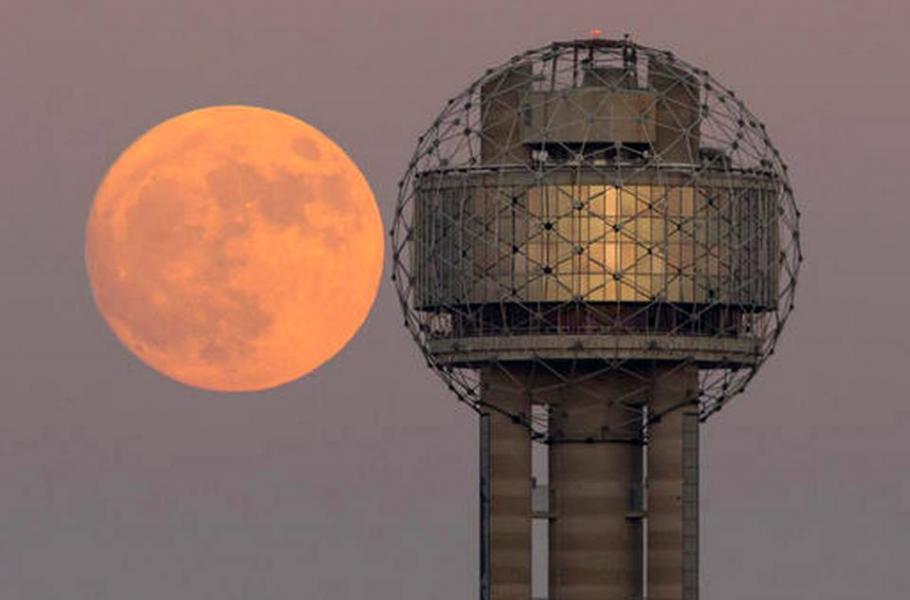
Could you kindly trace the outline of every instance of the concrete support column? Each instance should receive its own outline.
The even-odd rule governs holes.
[[[531,515],[531,442],[527,428],[495,410],[490,410],[488,419],[489,437],[489,578],[490,600],[531,600],[531,550],[532,538]],[[523,391],[506,377],[493,369],[482,371],[482,390],[484,402],[512,414],[530,415],[530,403]]]
[[[662,415],[659,421],[652,423],[649,429],[647,505],[648,522],[647,551],[648,573],[648,600],[698,600],[698,408],[693,402],[698,389],[698,372],[695,366],[679,366],[655,374],[649,406],[653,414]]]
[[[642,448],[638,442],[640,419],[636,409],[623,404],[622,393],[629,384],[622,375],[617,374],[568,389],[550,411],[550,429],[560,438],[591,439],[592,443],[555,443],[550,446],[550,482],[553,504],[549,540],[549,600],[628,600],[642,598],[642,522],[635,505],[636,492],[640,495],[642,479]]]

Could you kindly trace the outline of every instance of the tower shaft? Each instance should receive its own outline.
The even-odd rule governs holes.
[[[564,443],[551,445],[549,453],[550,480],[553,516],[549,525],[549,597],[579,600],[599,598],[634,598],[641,595],[642,579],[642,530],[640,516],[631,514],[630,499],[641,488],[642,466],[642,451],[637,439],[612,443]],[[584,398],[568,398],[554,413],[552,424],[570,435],[569,431],[584,432],[593,413],[617,421],[629,418],[622,407],[610,406],[608,402],[572,401]]]
[[[531,595],[531,561],[532,539],[531,506],[531,443],[526,428],[502,412],[492,411],[488,417],[488,439],[485,444],[488,450],[489,527],[489,545],[484,552],[489,556],[488,575],[490,599],[501,600],[528,600]],[[512,415],[530,413],[530,404],[527,395],[505,381],[502,373],[486,370],[483,377],[496,388],[494,406]]]
[[[650,407],[657,418],[649,428],[647,487],[648,551],[648,600],[698,600],[698,557],[699,417],[697,406],[691,403],[692,394],[698,389],[697,371],[693,368],[685,368],[669,377],[665,376],[656,381],[650,401]]]
[[[557,391],[528,394],[530,371],[516,368],[507,373],[493,369],[482,370],[484,401],[490,405],[488,443],[481,449],[489,451],[489,600],[529,600],[531,596],[531,496],[532,488],[531,441],[524,426],[503,413],[530,415],[532,402],[549,406],[549,430],[562,442],[551,444],[548,452],[550,493],[548,563],[549,600],[638,600],[647,597],[653,600],[697,600],[697,498],[698,414],[692,399],[699,386],[695,366],[677,365],[578,377],[578,383],[555,387]],[[644,409],[658,420],[648,428],[649,442],[644,452],[641,434]],[[539,390],[542,377],[539,373],[533,376]]]

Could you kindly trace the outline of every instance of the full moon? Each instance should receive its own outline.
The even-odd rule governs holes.
[[[383,228],[377,205],[368,183],[354,162],[326,135],[299,119],[271,110],[245,106],[218,106],[192,111],[162,122],[137,139],[112,165],[97,190],[87,225],[85,251],[88,277],[98,309],[124,346],[156,371],[191,386],[217,391],[250,391],[271,388],[299,378],[328,361],[345,346],[363,324],[376,296],[383,262]]]

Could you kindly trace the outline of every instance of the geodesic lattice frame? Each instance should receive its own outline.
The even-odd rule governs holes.
[[[731,327],[754,341],[749,362],[701,364],[696,402],[703,421],[742,391],[770,355],[794,306],[794,294],[800,263],[799,216],[784,162],[768,136],[765,127],[734,94],[706,72],[664,51],[626,41],[592,40],[555,43],[520,54],[490,70],[449,101],[419,141],[400,186],[391,237],[394,264],[392,276],[410,332],[433,368],[460,400],[478,411],[499,410],[482,399],[478,369],[444,362],[430,346],[433,341],[490,334],[489,312],[527,311],[528,318],[498,323],[495,336],[561,334],[556,317],[580,306],[596,321],[570,332],[577,337],[607,332],[620,335],[642,332],[662,338],[729,337]],[[525,93],[552,92],[541,111],[564,110],[581,116],[567,127],[593,132],[604,103],[583,105],[570,94],[588,78],[604,77],[593,84],[614,92],[649,88],[648,71],[664,78],[662,91],[644,99],[622,126],[643,129],[641,115],[679,102],[681,89],[698,111],[689,122],[660,123],[676,151],[660,153],[655,139],[633,147],[603,145],[592,139],[573,145],[551,140],[547,124],[529,134],[541,142],[528,161],[515,161],[508,155],[515,150],[488,136],[491,106],[516,90],[502,83],[519,67],[531,74]],[[512,244],[511,280],[501,278],[499,241],[491,242],[498,215],[471,214],[463,208],[466,188],[492,198],[530,224],[523,245]],[[556,385],[573,384],[572,366],[533,354],[529,360]],[[577,259],[614,244],[613,259],[591,259],[600,283],[582,286]],[[531,254],[529,240],[538,234],[573,250],[551,261]],[[554,441],[543,415],[514,414],[538,440]],[[629,359],[608,353],[597,359],[603,371],[638,376]],[[580,215],[605,233],[580,235],[577,226],[560,227]],[[552,281],[555,292],[547,303],[529,302],[525,296]],[[756,275],[746,275],[740,255],[750,260],[755,253],[767,254]],[[523,287],[515,287],[515,264],[519,257],[525,265]],[[734,325],[705,328],[703,324],[717,313]],[[448,231],[432,238],[425,232],[427,218]],[[629,423],[643,423],[640,407],[631,402]],[[593,187],[581,183],[601,175],[614,186]],[[665,227],[662,234],[641,233],[645,221]],[[669,315],[673,325],[655,328],[653,314]],[[486,362],[509,373],[509,361],[493,357]],[[486,253],[497,255],[488,262],[462,258]],[[748,194],[731,181],[753,180]],[[535,117],[522,114],[524,136]],[[693,196],[689,211],[673,209],[686,203],[685,193]],[[595,202],[613,202],[614,209],[593,209]],[[567,196],[548,206],[547,193]],[[672,235],[684,238],[673,255]],[[624,108],[610,107],[615,124]],[[764,301],[754,301],[755,293],[771,295]],[[428,275],[426,263],[442,265]],[[532,196],[537,199],[538,210],[529,209]],[[682,358],[676,365],[691,364],[694,359]],[[623,212],[631,193],[631,212]],[[453,326],[454,322],[476,324],[472,327]],[[603,240],[612,230],[614,242]]]

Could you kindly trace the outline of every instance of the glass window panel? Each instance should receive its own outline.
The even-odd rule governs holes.
[[[683,276],[678,279],[678,297],[681,302],[690,302],[694,301],[694,282],[691,276]]]
[[[647,296],[629,282],[622,281],[620,287],[620,299],[623,301],[639,301],[648,300]]]
[[[579,237],[579,243],[585,244],[603,238],[607,230],[612,226],[607,224],[602,216],[598,215],[589,215],[583,218],[584,225],[581,233]]]
[[[672,243],[667,245],[666,250],[667,248],[666,262],[669,269],[671,270],[681,266],[682,257],[681,256],[681,246],[677,243]]]
[[[615,292],[612,288],[614,282],[610,276],[607,275],[591,276],[591,294],[600,300],[604,301],[613,299]]]
[[[660,217],[651,219],[651,240],[655,242],[660,242],[664,240],[666,236],[666,231],[667,223],[666,218]]]
[[[555,193],[553,197],[554,201],[552,205],[554,216],[562,216],[570,214],[573,209],[573,205],[576,199],[576,194],[579,189],[575,186],[554,186]]]
[[[530,243],[525,246],[524,250],[527,257],[527,260],[530,265],[535,265],[543,263],[546,258],[546,248],[544,244],[536,243]]]
[[[613,273],[620,270],[620,244],[616,243],[606,245],[605,259],[604,264],[609,273]]]
[[[540,298],[545,291],[544,280],[538,277],[528,281],[522,293],[523,297],[533,299]]]
[[[606,214],[605,203],[606,186],[599,185],[586,186],[587,207],[587,211],[592,214],[602,216]]]
[[[652,192],[652,185],[637,185],[630,187],[636,199],[636,204],[635,209],[636,213],[644,213],[649,210],[649,204],[651,204]]]
[[[655,296],[660,296],[662,297],[666,295],[665,275],[652,275],[651,280],[651,293]]]
[[[706,221],[706,242],[708,246],[716,246],[719,239],[719,231],[718,220],[712,217]]]
[[[591,268],[598,269],[604,264],[607,247],[605,244],[595,244],[588,247],[583,255],[588,259],[589,264],[591,264]]]
[[[679,229],[680,241],[683,243],[691,243],[695,236],[696,222],[694,218],[685,218],[678,223]]]
[[[511,273],[512,263],[508,255],[500,255],[491,263],[491,274],[497,276],[509,275]]]
[[[679,187],[670,187],[667,192],[666,197],[667,214],[672,217],[682,215],[682,195]]]
[[[666,226],[667,231],[666,236],[667,241],[673,243],[677,243],[680,241],[682,234],[680,226],[681,222],[678,218],[676,219],[671,218],[667,221]]]
[[[693,188],[689,187],[680,187],[681,216],[690,216],[694,214],[694,197],[695,193]]]
[[[620,245],[620,270],[624,272],[633,267],[636,260],[636,254],[635,256],[636,247],[634,244],[624,243]]]
[[[700,245],[704,247],[702,251],[711,245],[709,241],[709,235],[713,227],[713,220],[709,219],[699,219],[695,221],[696,239]]]
[[[629,218],[635,215],[638,209],[638,200],[633,190],[634,186],[628,186],[620,189],[621,209],[621,216],[625,218]]]
[[[680,267],[684,270],[691,269],[693,265],[695,252],[694,251],[694,245],[690,243],[685,244],[680,244],[680,257],[678,265]]]
[[[642,273],[651,273],[651,257],[648,253],[647,247],[646,247],[640,245],[636,247],[636,269]]]
[[[648,217],[640,217],[635,220],[636,225],[635,238],[640,243],[646,243],[651,241],[652,237],[652,224],[654,220]]]
[[[668,211],[669,197],[673,188],[666,186],[651,186],[651,192],[650,201],[652,205],[654,214],[666,215]]]
[[[538,218],[544,213],[544,187],[531,187],[527,193],[527,211],[530,216]]]
[[[566,258],[562,258],[555,263],[554,267],[555,273],[564,274],[568,274],[578,272],[572,257],[568,257]]]
[[[614,222],[617,216],[619,216],[619,194],[617,188],[611,186],[607,186],[605,191],[604,206],[604,215],[613,218]]]

